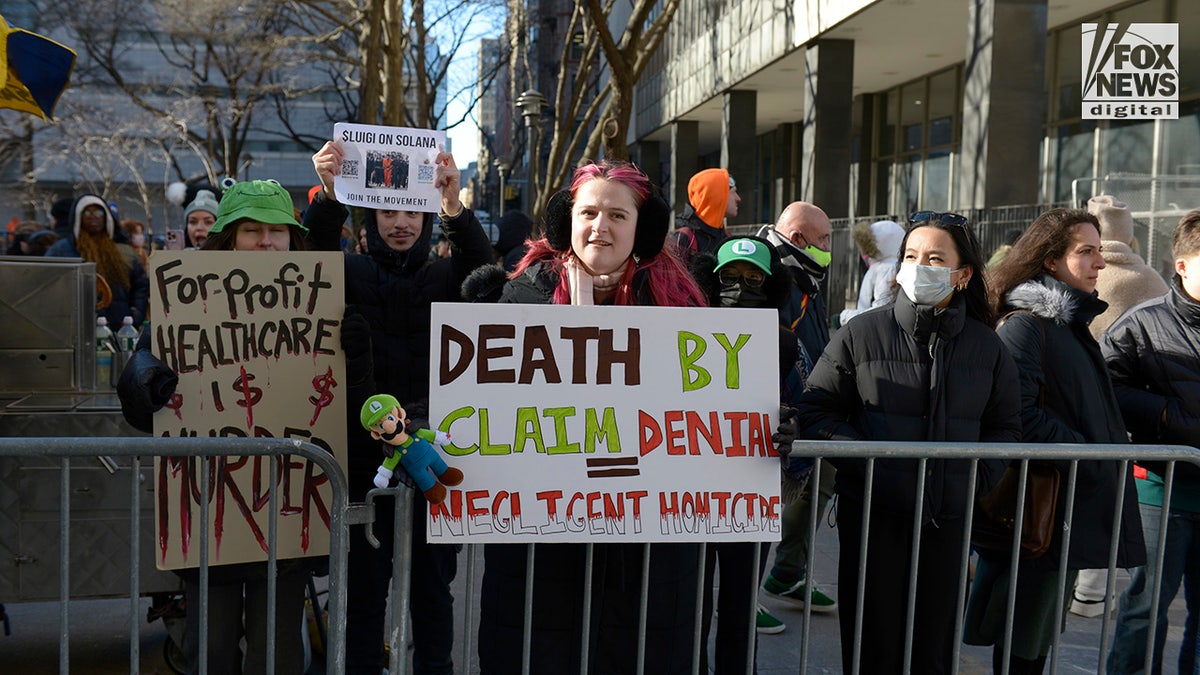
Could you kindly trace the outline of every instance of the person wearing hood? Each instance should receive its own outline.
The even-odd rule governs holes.
[[[345,263],[346,303],[358,306],[370,324],[376,390],[385,391],[400,400],[416,426],[428,426],[423,419],[429,392],[430,303],[461,301],[460,286],[472,269],[493,263],[492,245],[473,212],[459,202],[460,174],[450,153],[437,154],[434,185],[442,190],[441,210],[436,219],[454,255],[430,261],[435,214],[417,212],[365,209],[366,255],[346,254]],[[394,511],[385,501],[377,506],[374,530],[382,545],[376,550],[366,540],[363,528],[351,528],[348,563],[346,673],[377,675],[384,666],[385,618],[392,567]],[[411,611],[414,650],[413,671],[418,674],[452,673],[453,610],[450,584],[456,574],[456,546],[425,543],[425,499],[418,492],[414,500],[412,526]],[[304,224],[315,232],[331,233],[336,242],[348,210],[335,199],[333,180],[340,169],[343,153],[340,143],[330,140],[313,157],[313,164],[322,186],[304,215]],[[350,499],[361,502],[373,483],[378,463],[378,443],[365,431],[351,431],[348,458]],[[359,410],[365,400],[347,401],[347,410]]]
[[[851,318],[871,308],[886,305],[894,299],[894,288],[892,284],[895,275],[900,244],[905,234],[904,229],[892,220],[883,220],[868,224],[862,223],[853,229],[853,237],[860,251],[867,261],[868,269],[861,281],[857,307],[843,310],[840,315],[840,323],[844,324]]]
[[[983,256],[964,216],[926,211],[912,214],[895,280],[899,288],[894,303],[867,311],[846,324],[833,337],[813,371],[797,407],[797,436],[808,440],[984,443],[1017,442],[1021,433],[1021,398],[1014,361],[992,329],[992,310],[987,301]],[[967,584],[961,559],[971,495],[972,459],[927,459],[874,458],[871,492],[867,494],[868,459],[836,459],[837,527],[839,540],[838,583],[843,593],[855,593],[863,584],[861,615],[853,603],[840,611],[843,672],[888,673],[942,673],[951,671],[955,646],[955,623],[962,610],[955,589]],[[1003,461],[979,461],[978,482],[987,489],[1004,471]],[[906,616],[913,616],[913,633],[906,636]],[[910,662],[905,663],[907,638],[911,638]],[[861,643],[857,640],[856,623],[861,626]]]
[[[49,211],[49,229],[53,230],[60,240],[71,236],[72,218],[71,220],[72,207],[75,201],[76,197],[63,197],[54,201]]]
[[[1083,210],[1057,208],[1038,216],[991,275],[991,302],[997,316],[1004,317],[996,331],[1018,366],[1021,401],[1021,441],[1025,443],[1122,444],[1129,442],[1118,401],[1099,346],[1088,329],[1089,322],[1109,307],[1095,293],[1098,274],[1106,265],[1101,251],[1100,224],[1095,216]],[[1132,471],[1123,473],[1118,461],[1080,460],[1077,465],[1072,522],[1069,531],[1063,523],[1070,480],[1061,480],[1050,545],[1042,556],[1019,562],[1010,659],[1003,653],[1006,601],[1013,574],[1008,553],[980,552],[965,621],[964,642],[975,645],[994,645],[993,668],[999,674],[1006,660],[1011,661],[1010,673],[1041,673],[1056,633],[1066,625],[1055,625],[1055,613],[1068,607],[1057,591],[1061,573],[1068,589],[1074,584],[1077,570],[1107,568],[1111,543],[1117,542],[1117,567],[1128,568],[1145,564],[1144,544]],[[1059,569],[1064,534],[1070,535],[1065,569]],[[1069,475],[1071,462],[1052,461],[1062,477]],[[1121,513],[1116,512],[1118,494],[1124,494]]]
[[[495,247],[499,261],[505,272],[512,273],[527,251],[527,243],[532,233],[533,222],[528,215],[523,212],[515,210],[509,210],[498,220],[498,229],[499,233]]]
[[[715,168],[704,170],[692,176],[688,183],[688,202],[683,212],[676,220],[676,228],[671,240],[679,257],[688,262],[700,253],[715,254],[729,235],[725,229],[725,218],[736,217],[741,199],[732,176],[724,169]]]
[[[807,379],[830,339],[830,335],[822,286],[831,257],[831,223],[823,210],[808,202],[793,202],[782,211],[774,227],[765,226],[757,233],[774,247],[784,265],[791,283],[787,304],[781,312],[781,320],[795,334],[798,354],[782,386],[783,402],[794,405],[804,390]],[[807,537],[811,511],[814,507],[823,515],[833,493],[836,470],[828,461],[822,460],[819,485],[809,482],[809,488],[787,504],[781,514],[781,540],[776,549],[774,564],[763,585],[767,593],[800,607],[810,604],[812,612],[821,613],[836,611],[837,602],[808,581],[807,565],[810,543]]]
[[[149,281],[144,268],[134,257],[123,254],[114,240],[115,231],[119,230],[115,217],[106,201],[95,194],[85,194],[76,199],[71,209],[71,235],[55,243],[45,254],[52,257],[79,257],[96,264],[96,272],[109,286],[112,296],[110,304],[99,311],[98,316],[105,316],[110,326],[121,326],[124,316],[131,316],[135,326],[140,326],[145,317],[149,296]]]
[[[1101,253],[1106,265],[1098,275],[1096,288],[1099,298],[1108,304],[1108,309],[1094,318],[1089,326],[1092,336],[1098,340],[1108,327],[1130,308],[1148,300],[1165,295],[1170,291],[1162,276],[1148,266],[1142,257],[1133,250],[1134,222],[1128,206],[1108,194],[1090,198],[1087,205],[1088,212],[1095,215],[1100,225]],[[1100,599],[1104,596],[1101,590]]]

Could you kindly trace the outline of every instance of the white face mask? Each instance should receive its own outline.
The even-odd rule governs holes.
[[[911,301],[918,305],[934,306],[938,304],[950,295],[954,289],[951,283],[951,275],[954,270],[944,267],[925,266],[910,262],[902,262],[896,277],[896,282]]]

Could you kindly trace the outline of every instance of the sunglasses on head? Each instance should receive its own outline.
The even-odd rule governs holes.
[[[954,213],[925,210],[912,213],[907,220],[911,224],[917,224],[929,222],[938,222],[947,225],[965,227],[968,223],[968,219],[964,216]]]

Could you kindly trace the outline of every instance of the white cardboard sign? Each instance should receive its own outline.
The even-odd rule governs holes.
[[[433,186],[436,155],[446,147],[445,131],[341,123],[336,123],[333,137],[341,143],[344,155],[339,174],[334,177],[335,198],[342,204],[378,209],[429,212],[437,213],[441,205],[441,191]]]
[[[774,310],[450,304],[433,304],[430,420],[453,438],[442,450],[447,462],[465,472],[463,484],[449,488],[445,503],[430,508],[428,536],[430,542],[531,542],[774,541],[780,539],[780,466],[770,438],[779,410],[778,321]]]

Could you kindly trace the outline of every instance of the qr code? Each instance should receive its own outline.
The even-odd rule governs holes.
[[[418,165],[418,182],[429,182],[433,180],[434,176],[434,166],[430,165]]]
[[[359,160],[355,159],[343,159],[341,165],[341,175],[346,178],[357,178],[359,175]]]

